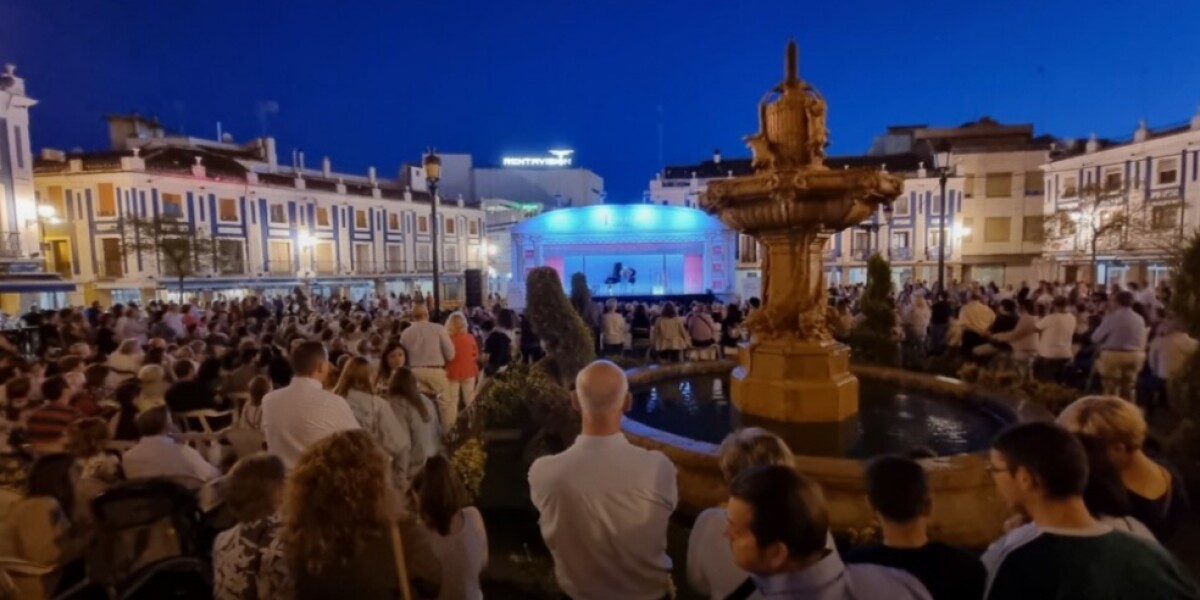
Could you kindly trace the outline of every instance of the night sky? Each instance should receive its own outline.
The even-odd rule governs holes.
[[[1034,122],[1040,134],[1129,137],[1140,117],[1157,126],[1187,120],[1200,104],[1200,54],[1195,43],[1200,4],[1197,0],[1009,0],[1001,2],[867,1],[689,2],[664,0],[413,2],[394,0],[251,0],[0,0],[0,61],[16,63],[34,98],[33,147],[100,149],[108,144],[102,114],[134,111],[158,117],[171,129],[214,138],[217,120],[241,142],[264,131],[259,106],[273,102],[279,109],[266,115],[265,130],[278,139],[280,159],[289,162],[292,148],[304,148],[311,168],[329,154],[336,170],[364,172],[369,164],[389,175],[429,144],[449,152],[471,152],[479,165],[497,163],[503,154],[542,154],[551,147],[575,148],[577,161],[604,176],[611,201],[636,201],[660,165],[701,161],[717,146],[728,156],[746,155],[740,136],[756,129],[756,101],[782,76],[783,48],[789,36],[799,41],[801,74],[829,99],[832,154],[861,153],[888,124],[958,124],[986,114],[1007,122]]]

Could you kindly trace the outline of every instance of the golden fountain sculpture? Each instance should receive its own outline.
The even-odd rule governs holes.
[[[816,89],[797,77],[797,54],[794,40],[787,47],[785,80],[765,95],[759,106],[759,133],[745,138],[753,154],[753,175],[711,181],[699,204],[733,229],[753,237],[765,247],[762,265],[762,307],[747,318],[752,341],[741,349],[740,366],[732,372],[731,399],[741,412],[787,422],[837,422],[858,413],[858,381],[849,371],[849,348],[833,340],[831,333],[832,314],[827,302],[822,252],[832,235],[861,222],[902,192],[902,179],[872,167],[832,170],[824,164],[826,139],[826,103]]]

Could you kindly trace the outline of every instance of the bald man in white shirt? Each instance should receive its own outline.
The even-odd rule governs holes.
[[[576,600],[621,598],[631,600],[658,600],[669,596],[671,561],[666,553],[668,521],[677,503],[676,472],[673,463],[661,452],[642,449],[628,442],[620,430],[622,416],[633,403],[624,372],[610,361],[596,361],[578,373],[571,403],[582,413],[582,433],[571,447],[559,454],[538,459],[528,472],[532,499],[540,514],[539,522],[543,536],[554,558],[556,578],[565,595]]]

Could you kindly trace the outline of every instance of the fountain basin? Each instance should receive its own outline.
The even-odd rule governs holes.
[[[633,444],[664,452],[677,466],[681,512],[691,515],[724,502],[728,494],[718,466],[717,451],[720,438],[736,426],[758,425],[781,434],[797,454],[797,469],[818,481],[825,491],[833,533],[857,538],[876,524],[866,501],[862,459],[877,454],[904,449],[890,447],[907,441],[903,429],[914,427],[898,414],[895,428],[882,418],[888,409],[886,400],[873,410],[866,398],[879,383],[898,389],[895,411],[915,411],[924,419],[955,419],[953,411],[964,411],[964,426],[929,438],[939,451],[952,453],[921,461],[927,472],[934,503],[930,534],[936,539],[967,547],[982,548],[999,536],[1008,513],[987,472],[986,447],[992,433],[1015,421],[1051,418],[1043,408],[987,393],[957,380],[884,367],[853,365],[851,370],[864,382],[864,410],[861,423],[832,423],[798,431],[786,429],[796,424],[763,421],[736,414],[721,397],[702,397],[699,402],[726,403],[717,409],[734,413],[722,430],[717,422],[721,417],[702,414],[713,407],[699,406],[694,398],[673,410],[694,413],[698,418],[695,428],[662,421],[657,428],[636,419],[647,411],[645,393],[648,388],[672,384],[711,385],[712,379],[725,377],[737,365],[732,361],[711,361],[647,367],[628,371],[631,389],[637,398],[635,408],[623,423],[623,431]],[[880,437],[896,439],[881,442]]]

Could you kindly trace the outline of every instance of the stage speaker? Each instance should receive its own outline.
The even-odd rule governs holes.
[[[481,269],[467,269],[464,271],[466,304],[468,308],[482,307],[484,303],[483,275]]]

